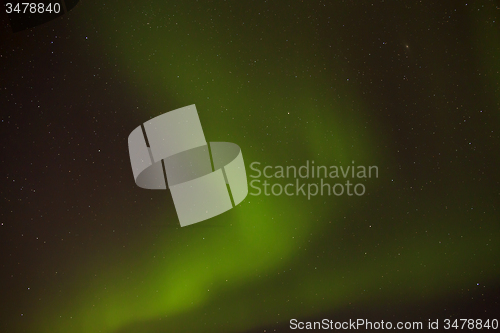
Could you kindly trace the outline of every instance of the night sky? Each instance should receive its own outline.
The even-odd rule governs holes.
[[[290,318],[298,321],[368,319],[375,321],[420,321],[469,318],[500,319],[500,2],[496,1],[167,1],[82,1],[64,16],[28,30],[12,33],[2,8],[0,57],[1,163],[2,173],[0,223],[0,332],[73,332],[77,333],[174,332],[288,332]],[[207,141],[228,141],[240,145],[249,178],[252,161],[271,166],[302,165],[311,160],[317,165],[378,165],[380,177],[363,180],[367,192],[362,196],[248,196],[238,207],[211,219],[181,229],[170,192],[140,189],[134,182],[127,144],[129,132],[155,116],[195,103]],[[270,179],[285,185],[289,180]]]

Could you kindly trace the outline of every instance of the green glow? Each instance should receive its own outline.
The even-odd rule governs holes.
[[[457,212],[442,215],[439,203],[423,194],[410,199],[434,213],[424,216],[407,214],[407,208],[391,204],[401,202],[400,194],[391,188],[391,179],[402,180],[394,167],[388,168],[397,157],[389,150],[391,134],[375,121],[367,122],[370,106],[363,101],[362,92],[341,83],[335,83],[326,73],[310,79],[305,73],[318,49],[304,47],[301,55],[283,60],[274,57],[283,42],[280,36],[268,36],[268,46],[260,45],[258,33],[251,41],[243,28],[230,25],[233,29],[241,29],[242,40],[230,42],[222,32],[227,28],[223,19],[214,19],[212,28],[202,31],[194,22],[208,23],[210,16],[202,11],[189,11],[186,3],[186,16],[169,20],[158,17],[169,10],[164,7],[150,23],[148,17],[136,18],[137,9],[117,8],[120,19],[103,24],[102,35],[121,42],[117,47],[106,38],[101,39],[103,53],[128,71],[122,74],[144,106],[139,107],[145,118],[182,106],[196,103],[208,141],[232,141],[242,148],[247,168],[253,160],[270,165],[300,164],[309,159],[325,165],[350,164],[379,165],[380,179],[369,180],[366,184],[370,197],[356,198],[317,197],[310,201],[300,197],[248,196],[240,206],[199,226],[161,230],[153,246],[148,238],[136,240],[143,250],[125,258],[103,253],[107,259],[98,259],[75,269],[74,286],[75,292],[40,312],[41,332],[132,332],[136,326],[143,332],[175,331],[181,328],[201,332],[220,332],[220,327],[211,327],[207,322],[225,323],[227,331],[241,331],[274,323],[278,315],[284,322],[295,315],[312,316],[322,311],[341,309],[354,300],[366,305],[373,301],[404,296],[406,301],[418,300],[423,295],[429,299],[443,297],[474,281],[472,276],[460,275],[464,263],[482,269],[488,280],[498,279],[498,269],[487,265],[499,254],[498,243],[482,246],[486,239],[499,239],[500,228],[489,215],[482,229],[455,223],[465,218]],[[329,73],[339,75],[338,81],[345,80],[341,61],[334,59],[326,65]],[[370,228],[356,219],[356,214],[369,218],[374,206],[382,212],[372,217]],[[249,77],[240,57],[259,60]],[[314,269],[322,248],[329,249],[330,257],[320,259],[328,264]],[[463,236],[463,243],[446,241],[449,229]],[[306,28],[293,42],[305,44],[313,28]],[[462,173],[450,173],[443,183],[452,184]],[[152,224],[161,225],[167,220],[161,212]],[[436,73],[436,87],[448,79]],[[106,21],[110,17],[94,12],[96,19]],[[471,256],[469,244],[474,244],[477,251]],[[222,31],[220,39],[213,30]],[[109,260],[116,264],[103,267]],[[321,235],[335,235],[328,240]]]

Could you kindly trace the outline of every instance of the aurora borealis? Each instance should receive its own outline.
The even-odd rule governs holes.
[[[38,27],[14,34],[3,33],[0,45],[0,94],[3,172],[1,222],[1,332],[287,332],[291,318],[301,321],[367,318],[374,321],[420,321],[468,318],[499,319],[500,161],[500,55],[499,2],[489,1],[394,2],[194,1],[82,1],[66,15]],[[249,196],[237,207],[206,221],[181,229],[169,191],[145,191],[134,184],[126,138],[134,128],[157,115],[195,103],[207,141],[232,141],[241,147],[250,183],[250,163],[299,167],[312,160],[317,165],[351,165],[378,166],[378,177],[363,180],[367,192],[362,196]]]

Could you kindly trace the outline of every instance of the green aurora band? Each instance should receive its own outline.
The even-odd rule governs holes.
[[[72,268],[75,273],[69,283],[75,292],[53,300],[52,306],[39,311],[35,324],[39,332],[158,332],[162,331],[219,332],[245,331],[298,317],[305,318],[342,309],[353,303],[367,307],[386,302],[393,304],[403,298],[405,303],[440,300],[476,282],[476,274],[462,275],[464,265],[471,271],[481,271],[482,281],[495,281],[499,276],[499,267],[490,264],[500,255],[498,217],[489,213],[495,201],[493,193],[455,183],[466,176],[466,171],[451,164],[442,166],[439,181],[432,175],[429,187],[401,195],[401,189],[411,186],[414,171],[402,169],[389,126],[378,118],[369,115],[372,111],[362,89],[347,80],[356,76],[354,64],[349,68],[344,57],[348,32],[340,29],[330,43],[318,40],[306,4],[270,8],[278,13],[271,25],[254,10],[246,12],[241,3],[228,18],[229,8],[213,10],[193,2],[158,6],[135,3],[125,6],[117,3],[91,8],[83,0],[78,9],[71,12],[71,23],[85,25],[88,16],[100,27],[99,35],[89,37],[94,48],[102,51],[94,57],[107,57],[121,69],[120,73],[138,99],[146,119],[184,105],[197,104],[207,141],[231,141],[241,146],[247,169],[252,161],[261,161],[268,165],[300,165],[311,159],[319,165],[345,164],[378,165],[380,178],[367,180],[367,194],[362,197],[315,197],[309,201],[302,197],[249,196],[236,208],[198,226],[155,230],[156,238],[139,233],[127,257],[119,257],[111,250],[102,255]],[[445,92],[447,83],[446,60],[427,53],[419,61],[434,73],[433,89]],[[477,23],[476,33],[482,42],[476,47],[487,65],[496,54],[496,68],[486,67],[485,71],[498,72],[499,36],[484,38],[481,23]],[[445,130],[429,139],[429,145],[436,144],[447,137],[450,124],[446,116],[438,111],[432,121]],[[160,211],[154,221],[139,221],[145,225],[161,225],[170,219],[177,223],[175,213]],[[498,85],[491,76],[484,77],[485,85],[497,84],[496,92],[487,96],[499,105]],[[434,107],[446,111],[445,101],[436,99]],[[450,229],[461,241],[447,241]],[[423,177],[431,169],[428,162],[419,175]],[[318,58],[319,53],[330,55],[328,63]],[[470,17],[471,22],[480,22],[482,13]],[[341,14],[335,27],[341,27],[346,14]],[[288,19],[293,13],[302,13],[299,19]],[[159,197],[169,198],[166,192],[154,192]],[[485,130],[499,125],[497,117],[495,124],[485,125]],[[467,205],[474,206],[474,211],[461,210]],[[117,218],[111,213],[102,220]]]

